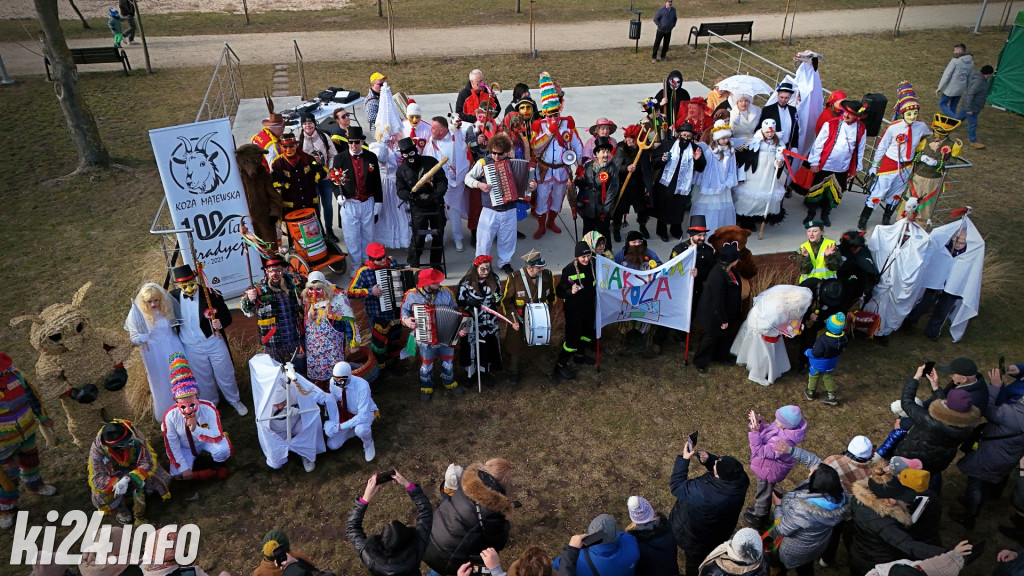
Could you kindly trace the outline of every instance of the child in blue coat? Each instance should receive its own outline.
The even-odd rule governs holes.
[[[808,383],[804,395],[807,400],[813,400],[816,396],[819,379],[823,381],[827,396],[822,401],[825,405],[834,406],[838,404],[835,392],[835,385],[833,374],[837,364],[839,356],[848,344],[844,329],[846,321],[846,316],[842,312],[832,315],[827,319],[825,332],[817,338],[812,348],[805,351],[810,364]]]

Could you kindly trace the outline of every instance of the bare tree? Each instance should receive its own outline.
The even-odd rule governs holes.
[[[54,80],[54,88],[57,98],[61,105],[70,137],[78,155],[79,163],[75,172],[80,173],[110,167],[111,163],[110,155],[102,141],[95,119],[89,107],[83,99],[77,81],[77,67],[74,62],[61,27],[58,15],[57,0],[33,0],[43,33],[40,42],[44,53],[51,63]]]
[[[87,20],[86,20],[77,6],[73,0],[68,0],[71,6],[80,19],[82,23],[84,29],[91,29],[91,27]]]

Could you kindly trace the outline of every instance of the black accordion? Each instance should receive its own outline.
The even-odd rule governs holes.
[[[399,309],[406,291],[416,287],[416,278],[412,269],[383,268],[374,270],[376,281],[382,293],[379,298],[381,311],[386,312]]]

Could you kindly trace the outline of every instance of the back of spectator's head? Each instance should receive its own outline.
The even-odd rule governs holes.
[[[987,76],[993,74],[994,74],[994,68],[990,65],[983,65],[980,70],[980,73]]]
[[[509,461],[503,458],[493,458],[484,463],[482,469],[493,477],[504,489],[508,489],[511,481],[512,473],[512,467]]]
[[[974,404],[969,392],[961,388],[955,388],[948,393],[946,398],[943,402],[949,409],[959,413],[965,413],[970,412]]]
[[[761,560],[763,552],[763,543],[759,533],[755,530],[751,528],[741,528],[733,537],[729,544],[730,556],[736,560],[749,564],[754,564]]]
[[[895,564],[890,567],[888,572],[889,576],[921,576],[924,572],[909,564],[902,564]]]
[[[615,520],[611,515],[605,514],[600,514],[592,520],[588,528],[588,535],[601,534],[602,537],[601,544],[615,543],[618,533],[618,528]]]
[[[776,412],[776,421],[781,428],[792,429],[798,428],[803,419],[801,411],[799,407],[795,405],[789,405],[779,408]]]
[[[630,519],[635,524],[645,524],[654,521],[656,517],[655,512],[649,501],[642,497],[636,496],[630,496],[627,501],[627,507]]]
[[[825,495],[832,501],[837,503],[842,501],[844,496],[844,491],[838,473],[830,466],[819,466],[810,474],[809,489],[811,493],[821,494]]]
[[[528,96],[530,91],[530,87],[527,84],[519,82],[513,87],[512,96],[513,101],[518,100],[525,95]]]
[[[731,456],[723,456],[718,459],[715,464],[715,470],[719,478],[726,481],[732,481],[737,479],[744,474],[743,466],[738,460]]]
[[[407,526],[399,520],[393,520],[389,524],[385,525],[380,535],[372,536],[379,540],[382,550],[386,553],[391,553],[403,550],[415,539],[416,534],[414,528]]]
[[[544,550],[538,547],[531,547],[524,552],[511,566],[508,572],[508,576],[552,576],[552,560]]]
[[[862,435],[858,435],[853,438],[848,445],[847,452],[854,457],[862,459],[867,459],[871,457],[873,450],[872,442],[866,437]]]
[[[274,558],[273,552],[278,546],[282,546],[285,552],[290,552],[290,542],[288,537],[282,530],[276,529],[270,529],[265,535],[262,542],[262,553],[265,559],[272,562]]]

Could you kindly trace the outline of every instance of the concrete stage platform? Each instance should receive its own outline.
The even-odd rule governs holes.
[[[622,128],[641,119],[640,101],[657,93],[661,83],[566,88],[565,112],[574,117],[583,140],[590,138],[587,129],[600,117],[608,117],[620,127],[614,136],[621,140]],[[571,212],[566,204],[557,223],[563,230],[562,234],[546,233],[539,241],[531,238],[537,227],[535,218],[531,217],[519,222],[519,230],[528,236],[518,241],[516,256],[511,264],[516,268],[522,263],[518,256],[534,248],[542,252],[551,270],[557,273],[572,260],[574,242]],[[794,196],[783,201],[788,216],[781,224],[766,227],[763,239],[757,240],[755,232],[747,246],[755,254],[795,252],[806,237],[802,222],[805,212],[802,196]],[[267,112],[264,99],[244,99],[240,104],[233,128],[236,145],[248,142],[253,134],[259,131]],[[831,214],[833,225],[825,232],[828,237],[836,239],[845,231],[854,229],[864,201],[862,194],[849,192],[843,203]],[[469,268],[474,255],[467,230],[465,252],[456,252],[450,238],[445,247],[448,269],[448,283],[456,283]],[[422,106],[425,118],[448,114],[450,102],[453,106],[458,93],[411,95]],[[677,241],[662,242],[654,235],[655,225],[653,220],[648,226],[652,234],[649,245],[660,257],[666,258]],[[278,111],[301,103],[298,97],[274,98]],[[684,87],[694,96],[707,94],[709,89],[696,82],[685,82]],[[359,123],[366,127],[365,113],[361,105],[354,110]],[[631,213],[628,218],[629,226],[622,231],[637,230],[636,215]],[[404,261],[406,252],[403,248],[388,251],[400,261]],[[498,96],[502,106],[507,105],[511,91]],[[538,90],[532,90],[535,100],[539,100]],[[339,284],[348,279],[332,278]],[[576,224],[582,230],[582,219]],[[341,237],[340,228],[335,232]]]

